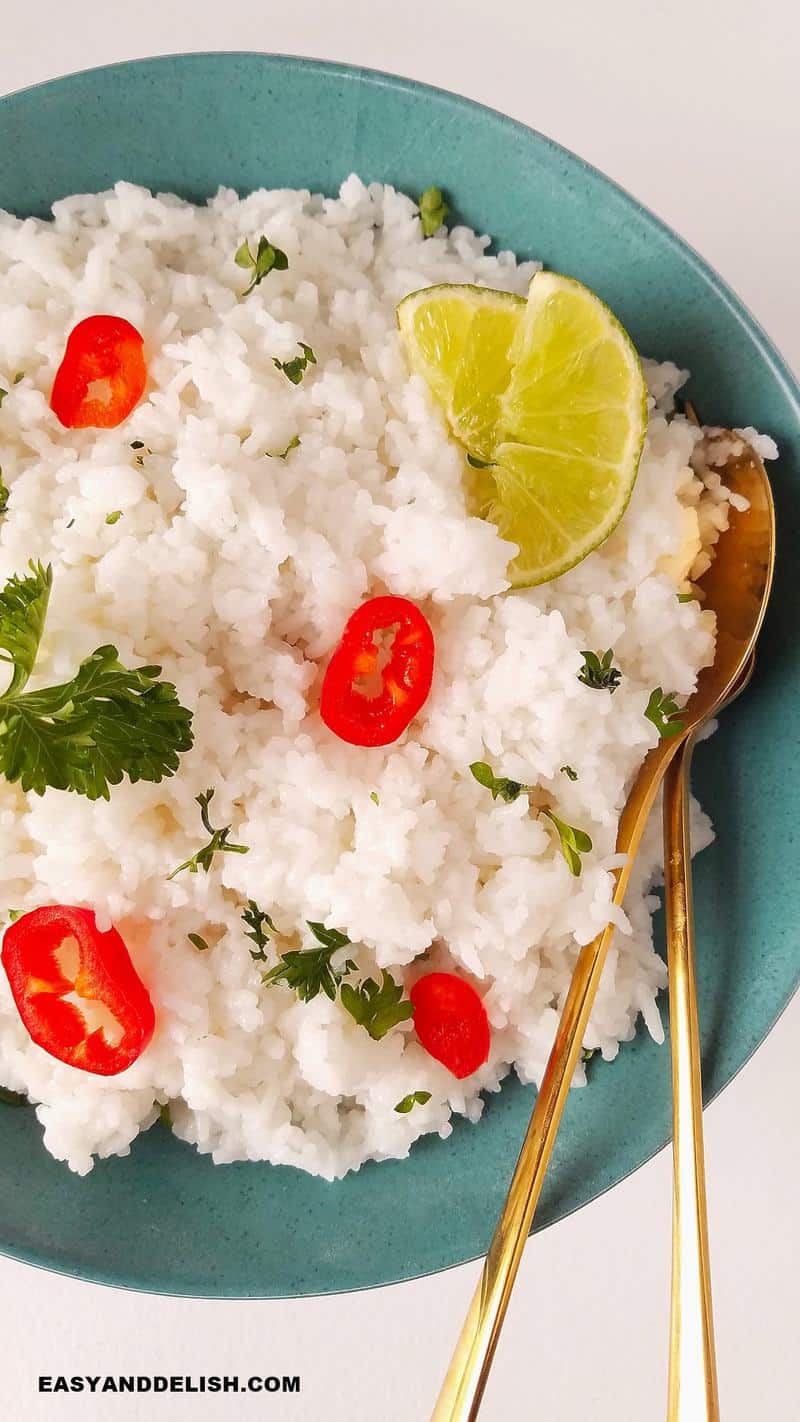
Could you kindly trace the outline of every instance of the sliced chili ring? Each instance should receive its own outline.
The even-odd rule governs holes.
[[[125,1070],[140,1056],[154,1035],[155,1016],[151,998],[137,974],[124,941],[115,928],[99,931],[92,910],[54,904],[23,915],[6,929],[0,955],[20,1017],[33,1041],[54,1057],[84,1071],[109,1077]],[[78,1004],[65,999],[72,994],[86,1005],[87,1013],[98,1006],[114,1019],[120,1040],[111,1043],[105,1026],[91,1027]],[[57,955],[71,942],[77,951],[77,966],[72,977],[66,975]]]
[[[63,356],[52,387],[50,405],[62,425],[68,428],[114,428],[125,420],[142,398],[148,378],[142,336],[132,324],[120,317],[98,314],[79,322],[69,335]]]
[[[490,1024],[482,998],[470,983],[455,974],[437,972],[425,975],[414,984],[409,995],[414,1008],[414,1025],[419,1041],[426,1051],[459,1079],[467,1078],[488,1060],[491,1041]]]
[[[350,616],[326,671],[321,691],[320,714],[327,727],[349,744],[372,747],[386,745],[398,739],[426,702],[432,683],[435,650],[433,632],[425,616],[413,602],[401,597],[386,595],[367,600]]]

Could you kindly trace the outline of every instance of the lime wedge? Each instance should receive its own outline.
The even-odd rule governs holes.
[[[520,550],[507,569],[509,580],[517,587],[547,582],[576,564],[608,537],[626,509],[634,485],[647,423],[646,388],[638,356],[629,337],[608,307],[578,281],[552,273],[538,272],[532,280],[527,301],[469,286],[435,286],[409,296],[398,308],[399,325],[412,368],[423,374],[446,414],[450,427],[472,455],[491,462],[491,468],[469,476],[470,501]]]
[[[485,460],[491,459],[497,442],[500,399],[511,377],[510,351],[527,305],[522,297],[472,285],[440,284],[412,293],[397,306],[397,317],[401,335],[411,367],[425,378],[431,391],[443,409],[451,429],[471,454]]]

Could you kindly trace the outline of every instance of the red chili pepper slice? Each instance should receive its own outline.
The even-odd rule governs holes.
[[[31,1038],[48,1053],[69,1065],[94,1074],[109,1076],[122,1072],[140,1056],[154,1033],[155,1016],[151,998],[136,972],[123,939],[115,928],[99,932],[93,912],[84,908],[56,905],[43,907],[22,916],[5,930],[1,956],[18,1011]],[[98,1011],[98,1005],[115,1020],[120,1036],[114,1044],[106,1034],[117,1035],[113,1025],[92,1027],[76,1002],[66,1000],[71,993],[86,1004],[87,1015]],[[66,976],[57,956],[59,948],[67,950],[71,940],[77,952],[75,977]]]
[[[107,315],[94,315],[78,323],[71,332],[52,388],[50,404],[61,424],[68,428],[112,428],[123,422],[131,413],[142,397],[146,385],[147,371],[143,350],[143,338],[136,328],[123,318]]]
[[[438,972],[425,975],[411,988],[409,996],[414,1008],[414,1024],[419,1041],[429,1054],[444,1065],[459,1080],[468,1077],[488,1060],[491,1037],[489,1021],[481,996],[471,984],[454,974]]]
[[[387,595],[369,599],[350,616],[326,671],[321,691],[320,714],[326,725],[345,742],[362,746],[383,746],[396,740],[420,711],[430,692],[434,666],[434,639],[430,624],[417,606],[405,598]]]

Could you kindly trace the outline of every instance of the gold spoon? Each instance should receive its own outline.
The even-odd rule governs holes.
[[[527,1132],[484,1265],[430,1422],[471,1422],[477,1416],[505,1314],[532,1223],[614,929],[610,924],[595,940],[581,949]],[[745,453],[733,455],[719,471],[730,490],[747,498],[751,507],[744,514],[731,510],[730,528],[718,542],[715,560],[701,581],[707,606],[717,614],[717,644],[713,666],[701,672],[696,690],[682,713],[682,732],[664,739],[647,754],[619,820],[616,850],[627,858],[617,873],[613,902],[621,905],[649,813],[671,761],[695,732],[733,696],[755,646],[771,585],[775,542],[773,503],[763,462],[741,441]],[[692,1114],[695,1129],[700,1113]]]
[[[695,970],[689,806],[689,774],[696,733],[687,734],[667,770],[664,785],[663,821],[673,1103],[673,1203],[668,1422],[720,1422],[713,1324],[702,1117],[702,1073]],[[747,494],[752,508],[741,518],[743,539],[749,533],[750,542],[743,545],[739,575],[755,601],[765,603],[770,587],[775,536],[773,503],[763,464],[743,440],[738,450],[727,454],[723,481]],[[726,597],[725,586],[719,587],[720,572],[713,564],[704,581],[711,603],[718,602]],[[751,654],[730,699],[744,690],[752,674],[755,657]],[[713,454],[714,443],[731,438],[726,431],[707,436],[706,445]],[[740,642],[746,629],[739,623],[734,633]],[[764,562],[764,541],[771,555]],[[722,536],[720,552],[728,540]]]

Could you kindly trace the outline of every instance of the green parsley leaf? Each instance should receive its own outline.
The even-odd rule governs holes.
[[[25,911],[16,909],[10,909],[8,912],[9,923],[12,924],[18,920],[19,918],[23,916]]]
[[[559,818],[549,809],[545,809],[541,812],[550,819],[558,832],[562,854],[572,874],[576,877],[580,875],[582,867],[581,854],[591,852],[593,845],[590,836],[583,831],[566,823]]]
[[[2,468],[0,468],[0,517],[4,516],[7,512],[10,495],[10,491],[5,484],[2,477]]]
[[[293,385],[298,385],[302,380],[308,365],[317,363],[316,356],[312,348],[304,342],[298,342],[303,354],[285,362],[273,357],[273,363],[275,367],[283,372]]]
[[[20,781],[23,790],[43,794],[47,787],[75,791],[92,799],[109,797],[108,787],[123,779],[158,781],[177,770],[179,753],[192,746],[191,713],[178,704],[175,686],[157,681],[161,668],[151,666],[128,670],[120,664],[116,647],[102,646],[82,662],[72,681],[33,692],[22,692],[35,665],[52,587],[52,570],[31,562],[29,577],[12,576],[0,592],[0,659],[14,666],[11,681],[0,699],[0,772],[10,781]]]
[[[681,733],[685,727],[685,722],[675,700],[675,693],[664,693],[662,687],[657,687],[652,691],[644,714],[656,727],[662,739],[671,737]]]
[[[8,395],[9,391],[1,387],[0,388],[0,408],[2,408],[3,402]]]
[[[320,923],[309,922],[308,926],[321,946],[301,950],[292,950],[282,955],[279,964],[264,976],[264,982],[268,984],[284,983],[295,991],[301,1001],[309,1002],[322,991],[333,1001],[342,978],[346,973],[355,970],[355,965],[349,958],[342,967],[334,969],[330,962],[335,953],[350,943],[348,935],[334,929],[327,929]]]
[[[0,660],[13,664],[14,669],[11,681],[1,700],[15,696],[27,683],[36,660],[46,617],[52,585],[52,570],[49,566],[45,569],[41,563],[29,562],[31,576],[22,578],[13,575],[0,592]]]
[[[209,835],[209,840],[196,854],[182,863],[166,877],[169,882],[186,869],[193,874],[202,869],[204,873],[208,873],[215,854],[219,852],[228,852],[242,854],[249,852],[249,846],[230,843],[228,837],[231,831],[231,825],[216,830],[211,824],[208,813],[208,807],[215,794],[214,787],[210,789],[196,797],[196,802],[200,807],[202,824]]]
[[[697,596],[692,592],[677,593],[677,600],[681,603],[689,603],[695,601]]]
[[[419,199],[419,209],[422,232],[424,237],[433,236],[443,224],[450,211],[441,191],[438,187],[432,186],[424,191]]]
[[[408,1095],[395,1105],[394,1111],[399,1114],[407,1114],[411,1112],[415,1105],[425,1105],[431,1098],[431,1093],[427,1091],[417,1090]]]
[[[24,372],[18,371],[13,378],[12,384],[15,385],[19,384],[24,378]]]
[[[267,958],[265,950],[270,942],[270,934],[277,931],[270,915],[260,909],[254,900],[249,899],[247,906],[242,912],[242,918],[250,930],[245,936],[250,939],[256,946],[249,950],[254,961],[266,962]]]
[[[469,768],[473,776],[479,784],[490,790],[493,799],[501,798],[507,803],[512,803],[527,788],[518,782],[504,777],[496,777],[488,763],[478,761],[471,764]]]
[[[285,461],[289,453],[295,448],[299,447],[301,443],[300,437],[296,434],[288,443],[283,451],[277,452],[268,452],[268,457],[283,460]]]
[[[123,516],[122,510],[115,510],[107,515],[105,519],[106,525],[112,526],[116,524]]]
[[[571,765],[565,764],[560,767],[560,773],[565,774],[570,781],[577,781],[579,777],[577,772]]]
[[[485,461],[475,456],[468,452],[466,456],[467,462],[472,468],[479,470],[484,470],[494,467],[493,461]]]
[[[598,654],[588,651],[583,651],[584,665],[578,674],[578,680],[588,687],[595,689],[607,689],[613,694],[621,680],[621,673],[613,664],[613,649],[608,649],[605,653]]]
[[[370,799],[376,806],[380,806],[380,799],[379,795],[377,791],[373,790],[370,794]]]
[[[119,662],[117,649],[112,645],[99,648],[81,664],[74,678],[65,684],[23,694],[7,694],[0,699],[0,772],[10,781],[20,781],[23,790],[43,794],[47,787],[81,793],[90,799],[109,798],[109,786],[118,784],[126,774],[132,783],[140,780],[158,782],[178,770],[179,754],[192,746],[191,714],[179,704],[174,685],[157,681],[160,667],[144,667],[129,671]]]
[[[395,981],[389,971],[383,970],[381,986],[369,977],[356,987],[347,982],[342,983],[340,993],[342,1005],[358,1024],[363,1026],[373,1040],[381,1040],[393,1026],[413,1016],[413,1004],[403,997],[404,987]]]
[[[31,1104],[28,1098],[23,1094],[12,1091],[4,1087],[0,1087],[0,1104],[15,1107],[23,1107]]]
[[[280,271],[288,269],[288,258],[285,252],[272,244],[266,236],[262,234],[259,238],[255,253],[251,250],[249,242],[245,240],[236,251],[234,259],[238,266],[251,272],[251,281],[245,291],[241,293],[242,297],[247,296],[273,270]]]
[[[200,951],[207,951],[209,948],[209,944],[201,935],[194,933],[190,933],[187,935],[190,942]]]

